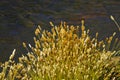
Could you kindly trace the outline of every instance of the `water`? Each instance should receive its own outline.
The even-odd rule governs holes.
[[[113,21],[108,17],[112,14],[120,25],[120,1],[118,0],[112,0],[108,2],[107,0],[102,1],[96,0],[91,1],[85,0],[61,0],[54,0],[50,1],[48,0],[42,1],[44,0],[39,0],[33,1],[35,0],[24,1],[18,0],[20,1],[15,0],[17,1],[9,0],[10,1],[2,0],[1,0],[0,5],[0,61],[4,62],[4,61],[8,60],[8,58],[10,55],[13,49],[16,48],[17,50],[17,52],[15,56],[16,61],[18,57],[22,54],[26,53],[26,51],[22,46],[22,42],[25,42],[30,43],[33,45],[34,45],[33,40],[34,35],[34,31],[38,24],[41,25],[42,29],[46,29],[50,30],[49,23],[49,21],[53,21],[54,24],[59,24],[61,20],[64,21],[66,21],[68,24],[79,25],[81,24],[80,20],[84,18],[86,25],[85,23],[87,30],[88,28],[90,29],[92,33],[89,34],[92,36],[94,36],[96,32],[99,32],[99,39],[103,39],[108,36],[112,35],[113,32],[117,32],[117,37],[119,37],[120,38],[119,32]]]

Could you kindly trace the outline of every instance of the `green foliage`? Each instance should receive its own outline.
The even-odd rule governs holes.
[[[28,44],[31,50],[30,51],[25,42],[23,45],[28,51],[28,54],[19,58],[19,63],[15,63],[12,59],[15,53],[15,51],[12,52],[14,53],[10,56],[10,60],[1,65],[3,69],[3,70],[0,74],[0,80],[49,80],[63,80],[61,79],[68,80],[113,80],[120,79],[120,66],[119,59],[114,61],[112,56],[117,52],[113,50],[109,52],[109,45],[111,42],[114,35],[106,39],[106,41],[98,41],[97,39],[98,33],[96,33],[96,37],[91,39],[89,35],[89,30],[85,31],[84,21],[82,21],[82,25],[81,27],[77,26],[70,26],[65,23],[60,22],[62,23],[60,25],[56,26],[51,22],[50,23],[52,27],[51,32],[50,32],[46,30],[41,30],[40,25],[35,31],[36,38],[35,36],[34,39],[35,45],[34,47],[29,44]]]

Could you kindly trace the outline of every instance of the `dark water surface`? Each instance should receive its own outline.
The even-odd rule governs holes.
[[[94,36],[96,32],[99,32],[100,36],[99,34],[100,39],[103,39],[108,36],[112,35],[113,32],[117,32],[116,38],[117,37],[119,37],[120,39],[120,33],[114,23],[110,20],[109,16],[112,15],[114,16],[118,23],[119,25],[120,23],[120,1],[118,0],[103,0],[105,1],[95,0],[90,1],[88,0],[43,0],[24,0],[26,1],[20,0],[0,0],[0,61],[2,61],[2,62],[9,59],[8,58],[10,55],[13,49],[15,48],[17,49],[16,58],[15,56],[16,60],[20,55],[25,53],[26,51],[22,46],[22,42],[32,43],[30,44],[34,45],[33,40],[34,35],[34,31],[38,24],[44,29],[46,29],[50,30],[49,23],[49,21],[53,21],[55,24],[59,24],[61,20],[62,21],[66,21],[68,24],[79,25],[82,23],[80,21],[83,17],[85,20],[87,30],[88,28],[92,31],[91,35]]]

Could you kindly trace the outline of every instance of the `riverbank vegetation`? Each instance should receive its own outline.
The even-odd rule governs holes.
[[[25,47],[28,52],[27,55],[23,55],[23,56],[19,58],[19,62],[17,63],[14,62],[13,58],[15,54],[15,50],[14,50],[9,59],[9,61],[4,62],[6,63],[1,64],[2,70],[0,74],[0,80],[63,80],[113,80],[119,80],[120,78],[120,62],[119,57],[116,58],[115,56],[120,54],[120,44],[119,39],[115,39],[114,44],[113,42],[112,44],[115,33],[111,36],[107,38],[105,39],[107,40],[98,41],[98,33],[96,33],[96,37],[94,38],[90,37],[89,32],[91,30],[86,30],[84,25],[84,21],[82,20],[81,24],[82,23],[81,27],[79,26],[68,25],[64,22],[61,22],[61,24],[56,26],[51,22],[50,21],[51,27],[51,31],[43,30],[42,30],[40,26],[35,30],[35,34],[34,41],[35,45],[33,47],[29,44],[23,42],[24,49]]]

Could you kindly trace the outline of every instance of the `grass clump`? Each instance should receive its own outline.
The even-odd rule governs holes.
[[[113,60],[113,55],[117,53],[114,50],[110,51],[108,46],[109,46],[111,42],[114,35],[106,39],[106,41],[98,41],[97,39],[98,33],[96,33],[96,37],[92,39],[89,35],[89,30],[85,30],[84,22],[82,19],[82,25],[81,27],[77,26],[70,26],[65,23],[61,23],[60,25],[56,26],[55,27],[51,21],[50,23],[52,27],[51,32],[50,32],[46,30],[41,30],[40,25],[35,31],[36,38],[35,36],[34,38],[35,46],[31,46],[29,43],[28,46],[30,47],[30,51],[29,49],[26,44],[27,43],[23,43],[23,46],[28,50],[28,54],[25,56],[24,54],[23,56],[19,58],[19,63],[16,63],[12,60],[15,52],[15,49],[10,57],[9,61],[8,61],[1,65],[3,69],[1,73],[0,74],[0,80],[63,80],[112,80],[116,80],[120,79],[120,65],[119,60]]]

